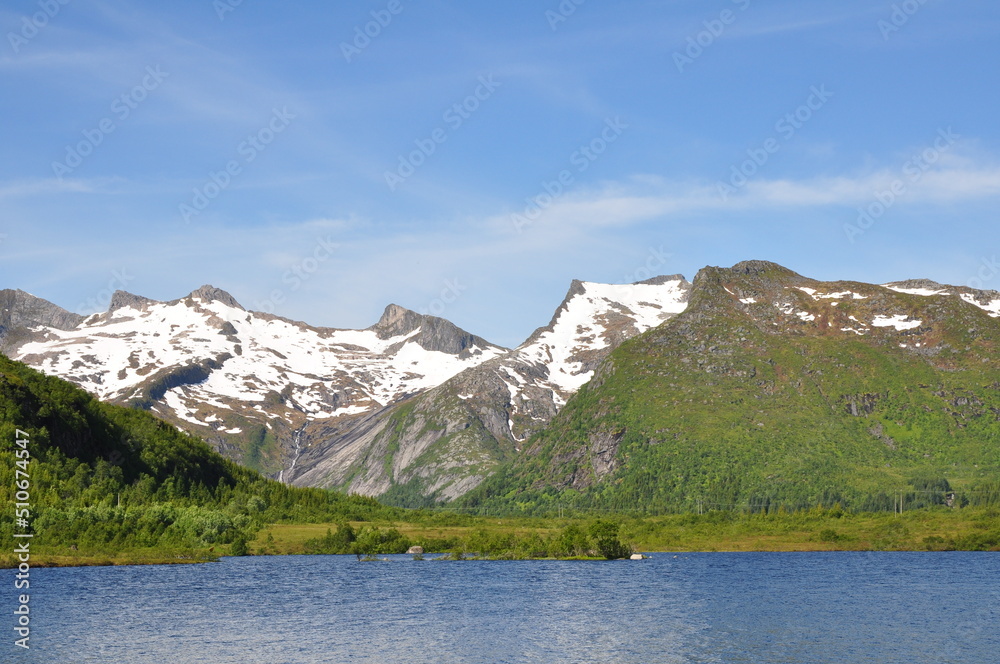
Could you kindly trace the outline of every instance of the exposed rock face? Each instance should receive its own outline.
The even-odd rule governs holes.
[[[336,430],[343,424],[440,384],[449,377],[507,351],[440,319],[421,315],[391,305],[382,320],[367,331],[319,328],[267,314],[246,311],[229,293],[205,285],[183,298],[163,303],[121,291],[115,292],[107,312],[85,318],[71,315],[47,303],[11,292],[15,307],[9,307],[6,320],[20,326],[7,351],[15,358],[76,383],[104,399],[149,409],[182,428],[204,438],[233,459],[275,475],[292,466],[317,431]],[[24,325],[39,323],[35,333]]]
[[[333,487],[413,505],[422,498],[447,500],[459,497],[479,484],[501,463],[516,456],[523,441],[542,429],[580,386],[588,381],[607,354],[623,341],[670,319],[684,309],[691,285],[677,274],[620,286],[573,281],[566,296],[548,325],[538,329],[518,348],[459,373],[437,387],[372,415],[346,430],[315,433],[293,476],[294,484]],[[416,322],[390,307],[380,324],[397,334],[406,334]],[[602,474],[614,469],[614,447],[595,441],[594,464]]]
[[[151,304],[157,303],[156,301],[120,290],[118,290],[113,293],[107,313],[109,316],[120,309],[125,308],[131,308],[140,311],[144,310]]]
[[[227,292],[210,285],[204,285],[191,293],[188,297],[201,299],[206,302],[217,302],[234,309],[245,310],[234,297]]]
[[[380,320],[369,329],[375,332],[381,340],[406,336],[417,331],[410,339],[426,350],[453,354],[463,358],[469,357],[475,349],[491,346],[486,340],[462,330],[449,321],[438,317],[422,315],[391,303],[385,310]]]
[[[20,290],[0,290],[0,350],[6,350],[9,346],[27,341],[36,335],[30,328],[44,327],[66,330],[72,329],[82,320],[83,316],[70,312],[47,301]]]

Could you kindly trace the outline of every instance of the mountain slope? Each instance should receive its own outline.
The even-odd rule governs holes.
[[[589,380],[602,359],[622,341],[662,323],[684,309],[691,285],[677,274],[628,285],[611,285],[574,281],[549,324],[537,330],[516,349],[461,372],[439,386],[338,431],[311,432],[311,438],[320,439],[305,452],[288,478],[298,485],[332,486],[410,506],[436,499],[454,499],[481,483],[498,464],[517,455],[521,442],[544,427],[578,388]]]
[[[30,510],[33,561],[50,556],[118,556],[125,552],[136,559],[174,559],[176,553],[211,555],[210,546],[244,544],[264,524],[293,516],[299,520],[355,519],[393,514],[373,501],[319,490],[289,487],[267,479],[224,458],[197,439],[143,411],[100,402],[80,388],[0,355],[0,500],[13,505],[18,481],[29,478]],[[15,526],[13,509],[0,513],[0,536],[12,541],[14,531],[25,532],[29,525]],[[15,556],[0,556],[0,564],[17,564]]]
[[[65,310],[51,303],[19,290],[0,290],[0,350],[27,342],[36,336],[39,328],[52,328],[68,330],[76,326],[83,317]]]
[[[434,386],[453,375],[506,351],[437,318],[419,315],[391,304],[377,323],[364,331],[318,328],[266,314],[246,311],[230,294],[206,285],[182,299],[161,303],[120,291],[115,293],[108,311],[68,325],[37,328],[31,337],[9,346],[8,353],[14,358],[75,383],[105,400],[144,407],[215,444],[221,451],[253,468],[276,473],[295,455],[296,443],[304,428],[315,421],[350,419]]]
[[[542,507],[557,501],[621,509],[693,509],[718,505],[801,506],[838,500],[859,506],[889,509],[892,491],[923,491],[925,487],[955,487],[968,490],[1000,478],[1000,322],[997,318],[1000,293],[906,281],[882,286],[850,282],[818,282],[771,263],[750,261],[728,268],[706,268],[697,275],[687,309],[666,324],[620,345],[542,433],[533,438],[517,458],[468,497],[467,504]]]

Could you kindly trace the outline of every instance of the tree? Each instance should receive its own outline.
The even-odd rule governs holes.
[[[632,553],[632,548],[619,539],[619,524],[609,521],[599,520],[590,525],[589,532],[599,553],[609,560],[629,557]]]

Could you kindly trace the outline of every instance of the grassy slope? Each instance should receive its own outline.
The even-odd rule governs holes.
[[[895,492],[908,492],[907,503],[940,501],[946,492],[919,493],[927,489],[956,488],[972,501],[998,495],[996,481],[1000,474],[1000,368],[995,347],[1000,340],[1000,322],[956,298],[907,296],[864,284],[819,284],[779,269],[753,277],[713,268],[699,275],[688,311],[665,325],[622,345],[519,459],[468,497],[467,505],[540,511],[562,504],[625,510],[750,509],[783,505],[798,509],[839,501],[859,509],[892,509]],[[873,311],[899,311],[926,322],[918,329],[904,334],[892,328],[874,328],[864,337],[840,330],[853,324],[849,316],[871,320]],[[817,301],[793,287],[800,284],[828,291],[849,289],[869,295],[865,300]],[[782,298],[816,317],[815,322],[780,316],[773,303]],[[737,300],[752,294],[759,302],[744,307]]]
[[[287,487],[224,459],[200,441],[142,411],[101,403],[77,387],[0,356],[0,504],[7,506],[0,514],[0,540],[13,542],[17,429],[28,432],[30,492],[33,564],[199,560],[238,550],[267,522],[294,520],[301,522],[349,518],[383,518],[400,513],[369,499],[345,496],[327,491]],[[14,563],[13,553],[0,553],[0,566]]]

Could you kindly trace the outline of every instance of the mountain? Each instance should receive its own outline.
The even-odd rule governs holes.
[[[83,317],[65,310],[51,303],[20,290],[0,290],[0,349],[24,343],[33,338],[38,328],[53,328],[63,330],[69,330],[76,326]]]
[[[439,384],[456,373],[507,352],[439,318],[423,316],[394,305],[388,306],[380,320],[365,331],[319,328],[267,314],[245,310],[230,294],[207,285],[182,298],[165,303],[118,291],[106,312],[78,319],[45,302],[15,295],[10,324],[23,326],[9,334],[5,352],[13,358],[73,382],[106,401],[144,408],[203,438],[236,461],[275,474],[294,462],[300,436],[311,423],[335,423],[380,409],[386,405]]]
[[[542,429],[568,400],[592,375],[605,356],[623,341],[658,325],[684,310],[691,285],[678,274],[627,285],[611,285],[574,281],[548,325],[540,328],[515,349],[459,373],[433,389],[354,422],[311,435],[319,441],[305,451],[286,479],[305,486],[335,487],[406,505],[415,505],[456,498],[480,484],[498,464],[516,455],[523,441]]]
[[[998,464],[1000,293],[915,280],[881,284],[817,281],[765,261],[748,261],[729,268],[705,267],[690,284],[678,274],[620,286],[574,281],[550,321],[514,349],[503,349],[446,321],[389,305],[377,323],[362,331],[322,328],[244,309],[229,293],[207,285],[178,300],[161,302],[118,291],[106,312],[82,318],[19,291],[4,291],[3,343],[6,354],[83,387],[103,400],[145,409],[205,439],[230,458],[295,485],[337,488],[409,507],[463,498],[468,504],[541,507],[552,501],[621,509],[650,505],[673,509],[739,503],[799,505],[831,500],[884,506],[893,490],[948,486],[967,491],[994,478]]]
[[[226,459],[199,440],[141,410],[104,403],[71,384],[0,355],[0,500],[13,504],[16,497],[15,473],[29,472],[32,503],[28,520],[35,536],[31,544],[32,560],[89,558],[175,561],[180,557],[191,558],[246,551],[246,543],[263,524],[290,518],[319,521],[393,517],[397,515],[371,500],[314,489],[291,487],[265,478]],[[30,526],[16,523],[13,509],[0,516],[0,535],[9,541]],[[1,565],[16,566],[16,555],[0,555]]]
[[[1000,487],[1000,293],[914,280],[881,285],[816,281],[769,262],[747,261],[728,268],[706,267],[696,275],[686,310],[647,333],[624,342],[601,363],[593,379],[578,391],[545,429],[464,500],[466,505],[543,509],[556,503],[602,508],[688,510],[718,506],[801,507],[837,501],[862,508],[890,509],[898,491],[919,502],[955,500],[953,491],[971,499]]]
[[[10,356],[75,383],[104,400],[145,409],[205,439],[230,458],[296,485],[334,487],[366,495],[383,495],[404,505],[454,498],[472,489],[550,420],[618,343],[656,326],[684,309],[690,285],[678,274],[623,286],[574,281],[550,321],[514,350],[500,348],[441,319],[389,305],[378,322],[364,331],[321,328],[244,309],[229,293],[207,285],[176,301],[160,302],[121,291],[115,293],[106,312],[79,318],[37,298],[21,309],[37,312],[10,319],[14,334],[4,350]]]

